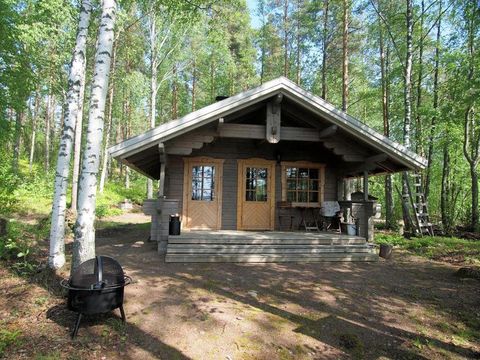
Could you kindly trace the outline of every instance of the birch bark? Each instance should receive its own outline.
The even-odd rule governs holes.
[[[65,264],[64,243],[65,225],[66,195],[68,183],[69,170],[69,166],[73,141],[78,113],[80,105],[80,96],[82,83],[85,79],[86,45],[88,32],[88,28],[92,6],[89,0],[83,0],[81,4],[78,29],[75,48],[73,54],[69,77],[65,119],[58,154],[52,210],[52,215],[50,237],[49,266],[53,269],[59,269]]]
[[[95,256],[95,232],[94,225],[97,183],[97,178],[100,162],[100,155],[103,137],[104,115],[108,85],[114,35],[114,29],[116,13],[116,0],[103,0],[98,41],[95,58],[95,65],[91,91],[88,123],[85,148],[83,154],[82,168],[79,183],[78,206],[78,214],[75,226],[75,237],[73,247],[73,253],[72,272],[76,269],[81,263]]]
[[[83,109],[85,86],[85,67],[84,69],[82,82],[79,95],[79,106],[77,116],[75,131],[73,162],[72,186],[71,201],[71,210],[76,214],[77,210],[78,188],[78,181],[80,169],[81,155],[82,132],[83,130]],[[83,65],[86,66],[86,61]]]
[[[157,86],[157,70],[158,66],[157,55],[157,46],[156,15],[154,11],[152,11],[150,22],[150,31],[149,35],[150,45],[150,88],[150,129],[155,128],[156,110]],[[153,182],[151,179],[147,179],[147,198],[153,198]]]

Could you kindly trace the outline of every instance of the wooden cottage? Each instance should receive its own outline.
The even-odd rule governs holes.
[[[332,260],[375,260],[376,256],[367,242],[373,237],[373,217],[378,210],[368,194],[368,176],[424,168],[427,160],[387,138],[320,98],[304,90],[286,78],[282,77],[252,89],[224,99],[113,146],[109,151],[113,157],[146,176],[159,182],[158,198],[145,200],[144,212],[152,216],[151,239],[158,242],[159,253],[166,253],[166,261],[309,261]],[[323,209],[333,205],[348,209],[358,225],[357,235],[321,231],[320,222]],[[344,178],[363,177],[363,194],[352,199],[344,194]],[[181,214],[182,235],[168,236],[169,215]]]

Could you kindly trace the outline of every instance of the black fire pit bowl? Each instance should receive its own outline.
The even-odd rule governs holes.
[[[79,313],[72,334],[72,339],[76,337],[80,324],[83,315],[105,313],[113,310],[119,308],[122,316],[122,320],[125,324],[126,319],[123,307],[124,295],[124,287],[131,283],[131,278],[125,275],[121,266],[115,259],[107,256],[97,256],[96,258],[88,260],[81,264],[73,274],[70,279],[65,279],[61,281],[61,285],[68,290],[68,299],[67,303],[69,310]]]

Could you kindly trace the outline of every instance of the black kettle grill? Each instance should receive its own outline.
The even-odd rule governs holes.
[[[95,258],[85,261],[80,265],[69,279],[63,279],[60,285],[68,290],[68,308],[73,311],[78,313],[77,319],[72,334],[72,340],[77,334],[81,320],[83,315],[96,314],[108,312],[118,308],[120,309],[122,320],[125,324],[126,319],[123,307],[124,293],[124,287],[131,283],[131,278],[125,275],[121,266],[115,259],[107,256],[96,256]]]

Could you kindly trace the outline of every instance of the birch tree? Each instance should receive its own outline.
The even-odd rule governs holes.
[[[81,92],[82,84],[85,80],[86,54],[86,44],[88,32],[88,28],[92,6],[89,0],[83,0],[81,4],[76,42],[72,59],[69,76],[65,119],[63,127],[57,162],[52,209],[52,214],[50,236],[49,267],[55,270],[61,268],[65,263],[64,245],[65,225],[66,197],[68,182],[70,158],[78,113],[81,101]]]
[[[78,206],[78,214],[75,226],[75,236],[73,248],[73,254],[72,271],[78,267],[81,263],[95,256],[95,231],[94,226],[96,199],[97,179],[100,162],[100,156],[103,137],[104,115],[108,85],[114,35],[114,29],[116,14],[116,0],[103,0],[99,32],[95,57],[95,64],[91,90],[88,123],[85,148],[83,154],[82,168],[79,183]]]

